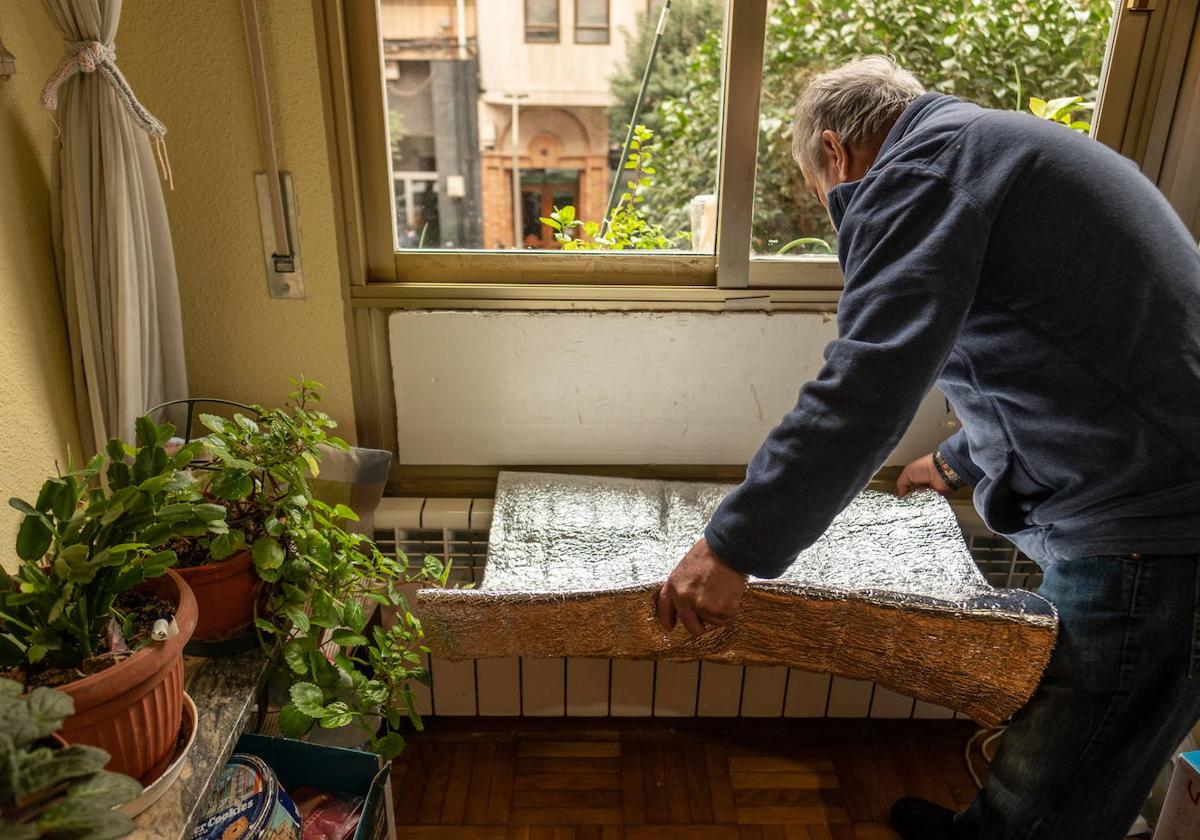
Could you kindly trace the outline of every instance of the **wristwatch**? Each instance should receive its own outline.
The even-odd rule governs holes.
[[[933,463],[939,475],[946,484],[952,491],[956,491],[967,485],[967,481],[962,478],[949,464],[939,450],[933,453]]]

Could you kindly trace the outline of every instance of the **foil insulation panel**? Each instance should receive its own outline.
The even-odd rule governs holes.
[[[692,638],[682,627],[667,635],[656,622],[655,597],[659,586],[698,537],[731,485],[503,472],[498,483],[484,579],[476,590],[423,589],[416,598],[431,650],[449,659],[513,656],[702,659],[731,664],[780,665],[874,681],[905,694],[962,711],[986,726],[997,724],[1025,704],[1037,685],[1055,644],[1058,615],[1046,599],[1025,590],[995,590],[984,580],[968,550],[949,504],[933,491],[916,492],[903,500],[884,492],[864,490],[778,580],[751,579],[738,616],[729,624]]]

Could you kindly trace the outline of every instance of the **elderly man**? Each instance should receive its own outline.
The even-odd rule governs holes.
[[[845,284],[838,312],[839,337],[825,349],[826,365],[752,459],[745,482],[725,499],[700,540],[682,559],[659,594],[659,621],[699,634],[734,617],[749,576],[775,577],[820,534],[892,452],[923,397],[936,382],[951,400],[963,425],[938,451],[906,466],[897,483],[900,495],[925,486],[944,494],[969,483],[985,521],[1039,562],[1045,573],[1041,592],[1057,606],[1062,624],[1058,644],[1038,692],[1007,729],[983,790],[963,814],[912,798],[895,803],[892,823],[907,840],[950,838],[1100,840],[1123,837],[1164,763],[1200,714],[1200,252],[1170,206],[1131,163],[1081,133],[1027,115],[989,110],[931,92],[886,58],[871,56],[815,78],[798,100],[792,149],[804,176],[836,225]]]

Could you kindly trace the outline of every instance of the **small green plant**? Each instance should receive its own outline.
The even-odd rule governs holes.
[[[657,171],[653,163],[652,145],[654,133],[643,125],[637,125],[631,140],[623,174],[626,188],[608,218],[607,223],[579,220],[574,206],[555,207],[550,217],[541,217],[540,221],[555,231],[554,236],[564,250],[659,250],[679,247],[690,239],[690,234],[680,230],[673,236],[668,235],[663,225],[650,222],[643,208],[647,192],[653,188]]]
[[[12,680],[0,679],[0,830],[7,840],[113,840],[130,834],[136,827],[130,818],[112,809],[136,798],[141,792],[140,784],[128,776],[104,770],[111,756],[101,749],[85,745],[53,746],[47,741],[74,710],[73,700],[63,693],[41,686],[24,695],[24,686]]]
[[[366,536],[349,532],[342,524],[359,518],[346,504],[329,505],[313,496],[308,477],[320,475],[320,446],[348,449],[345,441],[329,433],[337,423],[316,408],[323,386],[311,380],[296,378],[286,407],[269,410],[254,406],[256,418],[237,413],[230,418],[202,414],[200,420],[211,432],[201,442],[211,461],[198,465],[206,492],[230,509],[231,533],[213,538],[209,547],[213,557],[227,557],[249,544],[258,576],[267,583],[263,608],[253,621],[263,647],[277,657],[288,678],[290,701],[280,712],[280,725],[285,736],[299,738],[317,726],[328,730],[357,725],[376,752],[389,758],[399,754],[404,742],[398,731],[405,719],[420,727],[411,682],[429,680],[420,662],[422,629],[397,586],[418,581],[445,585],[449,570],[433,557],[415,574],[407,573],[408,558],[387,556]],[[366,606],[370,601],[392,610],[396,620],[390,628],[369,627]]]
[[[1047,101],[1036,97],[1031,97],[1028,106],[1031,113],[1040,118],[1059,123],[1086,134],[1091,132],[1091,123],[1076,116],[1080,113],[1091,113],[1095,107],[1095,102],[1085,101],[1082,96],[1056,98]]]
[[[305,585],[284,581],[265,616],[256,621],[260,631],[274,639],[291,678],[290,701],[279,713],[282,734],[299,739],[316,725],[329,730],[351,725],[359,727],[375,752],[389,759],[399,754],[405,744],[399,730],[405,721],[421,729],[411,682],[428,682],[428,674],[421,664],[422,628],[397,586],[420,581],[445,586],[450,568],[431,556],[419,571],[410,575],[403,551],[394,558],[383,554],[370,538],[343,530],[338,520],[358,518],[345,505],[332,506],[313,500],[313,528],[301,538],[306,552],[313,558]],[[393,611],[394,621],[390,627],[370,626],[364,604],[370,600]]]
[[[205,493],[228,509],[229,532],[208,538],[192,538],[208,541],[207,549],[213,560],[225,559],[250,545],[257,573],[264,581],[275,582],[281,578],[281,569],[291,546],[284,536],[293,522],[303,529],[310,518],[308,476],[319,474],[319,446],[326,445],[343,450],[349,449],[346,441],[328,433],[338,425],[325,413],[316,409],[323,387],[320,383],[302,377],[289,379],[293,387],[287,406],[268,410],[254,405],[254,418],[238,412],[231,419],[205,413],[199,418],[210,433],[200,441],[206,460],[193,465]]]
[[[83,469],[47,479],[33,503],[14,498],[9,503],[24,514],[17,534],[16,551],[22,563],[14,576],[0,570],[0,666],[21,668],[29,678],[55,667],[81,677],[80,667],[93,658],[119,659],[127,642],[136,645],[137,622],[145,617],[123,609],[119,598],[147,579],[163,575],[177,558],[168,545],[173,538],[227,533],[223,506],[204,502],[187,467],[200,448],[193,443],[169,455],[165,445],[175,431],[170,424],[159,426],[145,416],[136,421],[136,447],[114,438]]]

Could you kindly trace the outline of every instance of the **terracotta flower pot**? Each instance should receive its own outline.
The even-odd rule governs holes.
[[[199,615],[194,635],[195,641],[208,641],[227,638],[242,634],[252,626],[255,605],[259,592],[258,580],[250,551],[244,550],[224,560],[194,567],[174,569],[194,592]]]
[[[59,688],[74,699],[75,713],[66,719],[60,733],[66,741],[97,746],[109,752],[112,757],[107,769],[133,776],[143,783],[150,782],[164,771],[173,757],[182,722],[184,673],[182,651],[196,627],[197,613],[196,602],[189,587],[171,570],[164,576],[146,581],[141,586],[155,595],[176,605],[175,619],[180,632],[177,636],[164,642],[150,644],[114,666]]]

